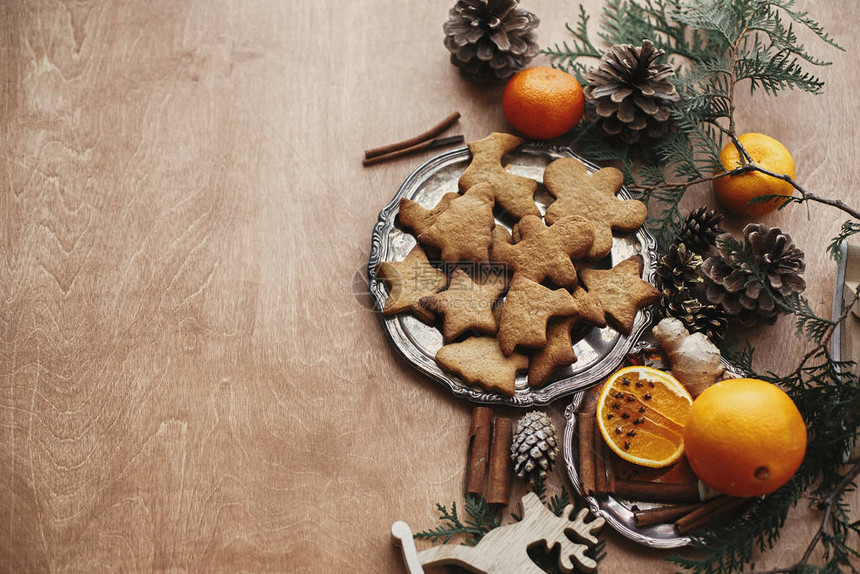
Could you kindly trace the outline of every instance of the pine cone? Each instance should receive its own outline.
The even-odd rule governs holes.
[[[716,237],[726,231],[718,226],[723,221],[723,215],[713,210],[709,211],[703,206],[691,212],[687,217],[683,227],[678,236],[678,243],[684,243],[691,250],[700,255],[707,255],[715,245]]]
[[[479,82],[508,78],[525,67],[539,51],[535,30],[540,20],[532,13],[517,7],[519,0],[458,0],[449,13],[449,19],[444,25],[445,45],[451,53],[451,63],[460,68],[463,74]]]
[[[656,64],[655,60],[664,54],[663,50],[655,49],[651,41],[646,39],[639,48],[629,45],[614,45],[603,57],[597,68],[589,71],[586,78],[588,84],[583,91],[587,103],[586,116],[588,121],[600,125],[607,135],[617,136],[627,144],[636,143],[643,136],[655,139],[665,134],[670,113],[668,107],[680,100],[680,96],[669,78],[674,76],[674,70],[670,64]]]
[[[534,483],[537,478],[545,478],[551,468],[558,454],[557,435],[555,426],[545,413],[538,411],[531,411],[519,419],[514,433],[511,449],[511,455],[514,465],[514,472],[521,478],[527,477],[530,483]]]
[[[787,312],[790,297],[803,291],[806,285],[802,275],[805,269],[804,253],[793,244],[789,235],[778,229],[759,224],[748,224],[744,230],[744,240],[741,244],[728,233],[717,237],[718,254],[707,259],[701,266],[701,271],[706,281],[706,298],[712,303],[721,305],[730,316],[736,316],[743,326],[752,326],[760,321],[766,324],[773,324],[779,314]],[[763,284],[760,278],[766,278],[767,284]]]
[[[665,256],[661,258],[656,268],[657,280],[657,288],[674,293],[682,289],[694,287],[704,282],[699,273],[699,269],[703,262],[700,256],[687,249],[684,243],[670,246]]]
[[[673,317],[681,321],[690,333],[701,332],[713,342],[718,342],[725,336],[728,325],[728,316],[721,306],[704,304],[695,297],[687,288],[672,293],[664,291],[661,301],[661,311],[663,317]]]

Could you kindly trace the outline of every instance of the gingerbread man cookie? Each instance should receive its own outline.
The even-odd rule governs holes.
[[[557,200],[548,207],[545,218],[548,224],[553,224],[566,215],[579,215],[594,223],[594,242],[588,257],[593,260],[603,258],[612,250],[612,229],[627,232],[634,231],[643,224],[647,216],[647,207],[641,201],[621,199],[615,196],[623,182],[623,175],[615,168],[603,168],[593,174],[589,174],[585,165],[573,158],[559,158],[546,167],[543,178],[546,189]]]
[[[519,275],[539,283],[548,277],[557,286],[574,286],[577,279],[576,271],[571,259],[580,259],[588,253],[593,240],[593,225],[587,220],[578,216],[563,217],[550,227],[546,227],[540,217],[529,215],[522,218],[519,223],[520,242],[513,244],[509,241],[509,235],[494,231],[494,240],[491,256],[492,261],[506,264],[513,272],[515,277]]]

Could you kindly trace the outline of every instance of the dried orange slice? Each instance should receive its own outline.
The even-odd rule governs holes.
[[[693,402],[691,395],[678,380],[668,373],[644,366],[631,366],[619,370],[607,380],[598,401],[596,415],[599,428],[606,443],[618,456],[627,461],[644,466],[656,468],[667,466],[678,460],[684,452],[683,434],[685,422]]]

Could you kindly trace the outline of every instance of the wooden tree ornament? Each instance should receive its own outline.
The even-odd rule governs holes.
[[[544,574],[542,570],[528,556],[527,549],[538,543],[543,543],[548,552],[558,544],[561,548],[558,567],[566,574],[574,573],[574,559],[579,569],[586,572],[593,572],[597,565],[595,560],[585,555],[587,550],[597,544],[596,534],[604,524],[604,519],[599,517],[589,522],[584,522],[589,510],[581,509],[574,520],[569,518],[574,509],[572,505],[567,506],[561,516],[557,516],[544,506],[535,493],[529,492],[521,499],[522,520],[490,531],[473,547],[458,545],[440,545],[417,553],[410,527],[400,520],[392,525],[393,543],[401,547],[405,563],[410,574],[423,574],[423,566],[454,565],[463,567],[477,574]],[[582,544],[571,542],[566,533],[572,533]]]

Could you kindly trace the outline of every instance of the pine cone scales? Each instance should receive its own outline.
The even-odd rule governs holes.
[[[802,275],[805,270],[804,253],[793,244],[789,235],[778,229],[759,224],[750,224],[745,227],[741,255],[729,247],[736,242],[728,233],[717,238],[718,254],[709,258],[702,264],[701,271],[706,280],[706,297],[711,302],[722,306],[728,314],[736,316],[743,325],[752,326],[760,321],[766,324],[773,324],[779,314],[787,312],[788,298],[802,292],[806,285]],[[750,261],[755,262],[756,269],[751,269]],[[766,278],[767,286],[761,281]]]
[[[682,289],[695,287],[703,281],[699,274],[699,269],[703,262],[700,256],[687,249],[684,243],[669,246],[667,253],[659,262],[656,269],[658,287],[664,290],[675,292]]]
[[[713,342],[717,342],[725,336],[728,326],[728,318],[726,313],[719,305],[706,305],[701,302],[685,288],[673,293],[665,290],[661,301],[662,315],[673,317],[681,321],[690,333],[701,332]]]
[[[511,455],[514,465],[514,472],[521,478],[527,477],[531,483],[539,477],[544,479],[551,468],[558,454],[558,448],[557,433],[554,425],[545,413],[538,411],[531,411],[519,419],[514,432],[511,450]]]
[[[669,80],[674,74],[674,70],[670,64],[655,64],[656,59],[664,54],[663,50],[655,49],[652,42],[646,39],[641,46],[615,45],[604,55],[598,67],[589,71],[586,77],[588,84],[583,91],[587,103],[586,118],[595,124],[599,124],[607,135],[617,136],[626,143],[636,143],[642,137],[658,138],[666,132],[666,122],[670,116],[669,107],[681,99],[675,87]]]
[[[683,243],[694,252],[701,255],[707,254],[715,245],[717,237],[726,231],[718,226],[723,221],[723,215],[716,211],[709,211],[703,206],[693,211],[688,215],[678,236],[678,242]]]
[[[449,12],[449,19],[444,25],[445,45],[451,53],[451,63],[460,68],[463,74],[477,81],[486,81],[507,78],[525,67],[538,52],[535,29],[540,20],[531,12],[518,8],[519,0],[459,0]]]

